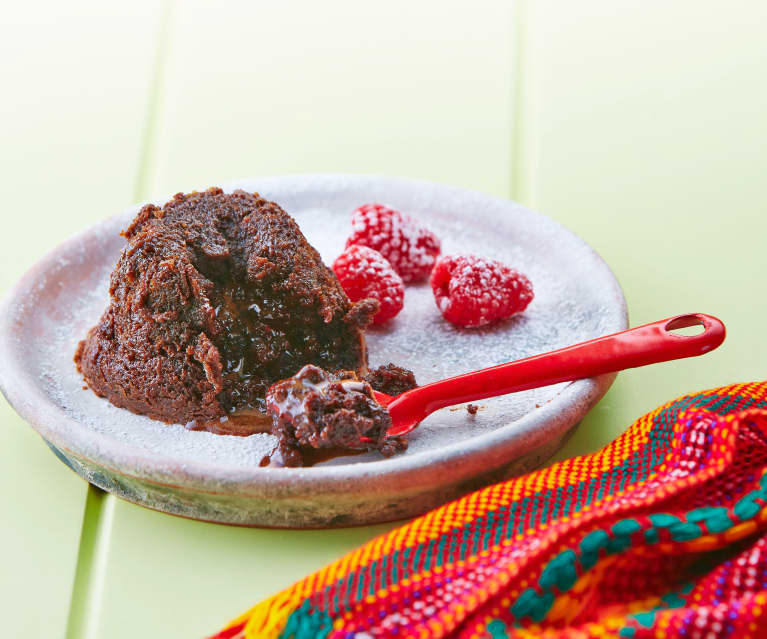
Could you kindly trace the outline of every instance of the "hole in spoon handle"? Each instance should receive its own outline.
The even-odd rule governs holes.
[[[720,345],[725,338],[725,326],[718,318],[708,315],[699,313],[691,313],[667,319],[663,328],[667,335],[677,340],[688,341],[693,340],[705,348],[700,352],[706,352]]]

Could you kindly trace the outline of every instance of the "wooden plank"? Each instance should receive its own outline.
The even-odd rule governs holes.
[[[191,521],[148,510],[120,500],[114,500],[113,527],[100,598],[102,608],[91,636],[119,639],[134,637],[199,637],[217,631],[219,627],[257,602],[282,589],[372,538],[393,528],[396,524],[323,531],[250,529]]]
[[[4,240],[0,258],[0,293],[4,293],[35,260],[73,232],[125,206],[134,197],[135,169],[141,149],[143,121],[147,106],[148,82],[156,36],[157,19],[149,2],[116,7],[97,2],[81,1],[64,3],[19,3],[4,11],[0,27],[0,83],[4,87],[0,107],[0,167],[4,181],[2,213]],[[17,416],[4,400],[0,400],[0,500],[4,511],[0,537],[3,565],[0,577],[4,637],[64,637],[79,547],[87,485],[58,461],[36,434]]]
[[[242,0],[221,5],[204,2],[186,2],[173,21],[163,105],[159,118],[152,194],[202,187],[239,177],[310,172],[382,173],[430,179],[464,185],[507,196],[510,176],[512,29],[511,4],[492,1],[472,3],[398,0],[373,6],[349,0],[318,3],[269,1],[256,4]]]
[[[764,26],[767,20],[765,3],[640,2],[597,0],[573,4],[550,1],[526,3],[525,57],[529,62],[522,91],[521,115],[526,127],[520,155],[525,169],[520,191],[524,201],[559,220],[591,243],[615,270],[628,299],[632,324],[639,324],[679,313],[701,311],[721,315],[730,332],[724,347],[707,357],[623,373],[609,394],[585,422],[564,455],[591,450],[611,439],[636,417],[679,394],[722,384],[762,378],[767,347],[762,335],[762,319],[767,307],[762,291],[767,257],[762,245],[767,229],[764,200],[767,91],[762,75],[767,54]]]
[[[508,195],[510,176],[511,102],[511,15],[508,3],[395,2],[377,6],[337,2],[185,3],[172,16],[163,88],[159,100],[147,185],[153,196],[207,186],[241,176],[326,171],[367,172],[430,178]],[[242,610],[388,528],[384,526],[321,532],[236,529],[176,519],[117,501],[95,636],[122,637],[150,636],[162,629],[163,636],[196,636],[215,629]]]

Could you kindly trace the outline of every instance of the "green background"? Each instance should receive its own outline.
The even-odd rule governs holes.
[[[176,2],[18,4],[0,20],[0,165],[3,181],[0,287],[4,292],[37,258],[72,233],[137,201],[247,176],[329,171],[404,175],[464,186],[518,200],[556,219],[587,240],[610,264],[624,288],[633,325],[692,310],[720,315],[730,330],[725,346],[705,357],[623,373],[561,455],[590,452],[620,433],[633,419],[678,394],[731,382],[761,379],[767,347],[763,338],[766,213],[767,86],[765,82],[767,5],[762,2],[645,1],[610,0],[501,2],[405,1],[375,3],[329,0],[325,2]],[[0,399],[1,606],[6,637],[200,637],[249,606],[391,526],[320,532],[249,530],[186,521],[139,508],[93,490],[56,460],[38,436]]]

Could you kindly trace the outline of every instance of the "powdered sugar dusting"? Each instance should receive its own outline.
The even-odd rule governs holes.
[[[404,308],[397,317],[382,327],[370,330],[368,338],[371,368],[391,362],[413,369],[420,384],[561,347],[623,328],[623,311],[603,289],[614,285],[607,269],[595,269],[593,255],[579,240],[513,203],[484,199],[470,192],[451,191],[449,198],[436,184],[392,190],[384,181],[354,179],[348,183],[341,177],[300,184],[269,180],[236,184],[275,200],[295,217],[305,234],[329,265],[342,251],[352,228],[351,212],[365,201],[386,201],[410,215],[442,238],[443,253],[475,253],[501,261],[527,274],[535,289],[535,298],[525,312],[501,324],[470,330],[458,328],[442,319],[428,283],[406,287]],[[118,235],[136,209],[101,226],[98,242],[69,245],[55,268],[40,276],[34,292],[14,312],[14,325],[24,326],[17,348],[24,352],[24,367],[37,378],[38,386],[61,411],[108,441],[117,441],[127,449],[162,453],[181,472],[193,472],[198,465],[213,464],[252,469],[273,448],[275,441],[269,434],[240,438],[187,430],[181,425],[167,425],[125,411],[85,390],[71,358],[78,342],[106,308],[108,277],[124,242]],[[464,410],[443,409],[431,416],[412,434],[407,456],[417,456],[436,449],[446,449],[500,428],[513,428],[513,422],[557,396],[565,385],[558,385],[479,402],[483,409],[471,419]],[[381,458],[373,454],[355,458],[340,458],[326,463],[331,465],[363,463]]]

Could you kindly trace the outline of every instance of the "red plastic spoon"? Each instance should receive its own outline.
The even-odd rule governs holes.
[[[572,381],[660,362],[701,355],[717,348],[725,339],[725,328],[723,322],[713,316],[698,313],[677,316],[539,355],[446,379],[413,389],[395,397],[375,391],[376,399],[390,411],[393,422],[387,433],[391,436],[402,435],[411,431],[429,414],[444,407],[567,381]],[[674,330],[700,325],[704,329],[699,334],[687,336],[670,332]]]

